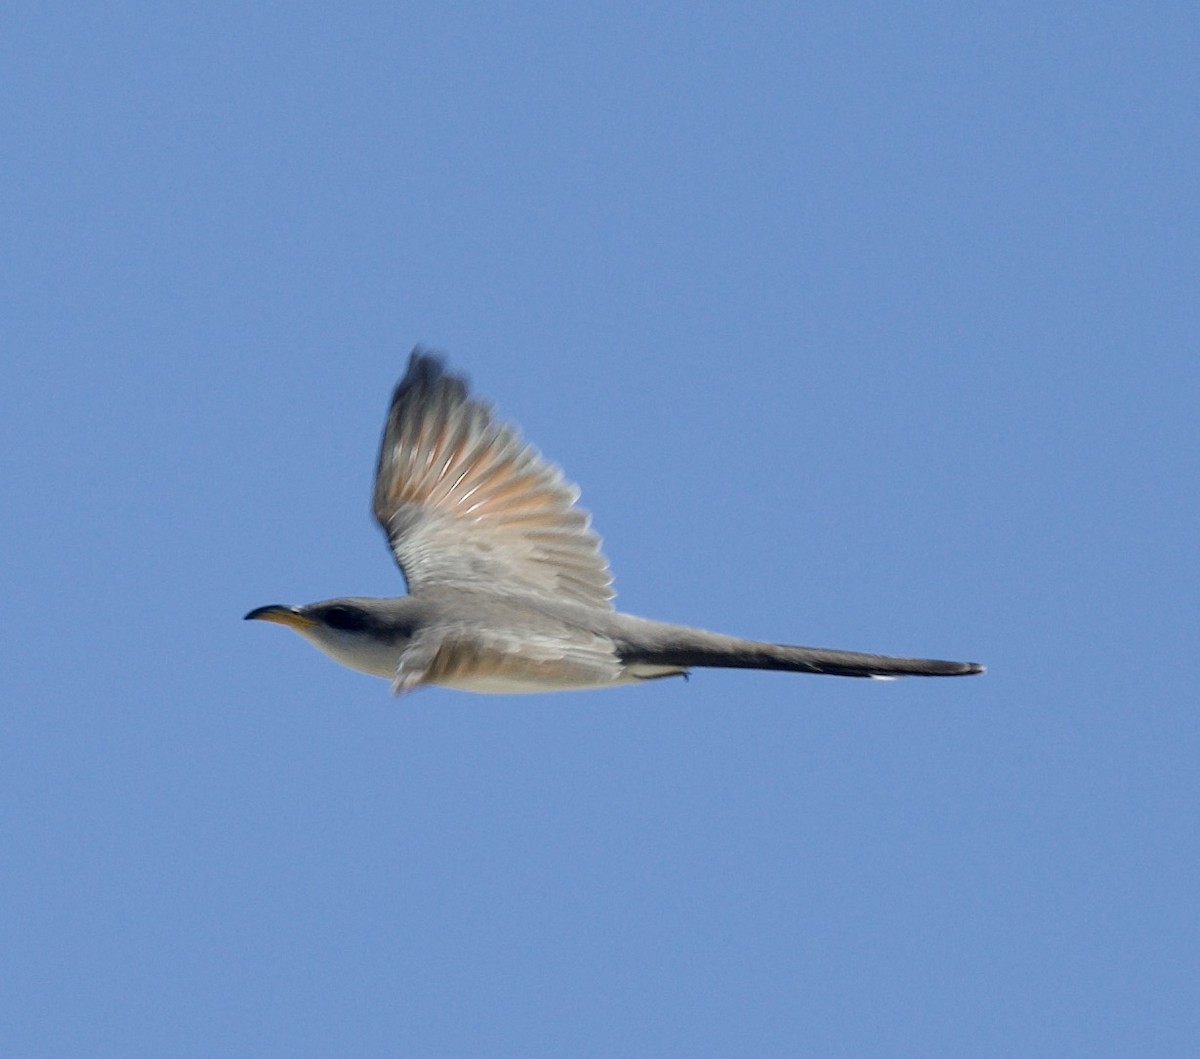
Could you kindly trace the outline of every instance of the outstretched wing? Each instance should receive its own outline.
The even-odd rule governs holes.
[[[385,427],[376,478],[373,508],[413,594],[440,586],[538,595],[612,609],[612,579],[587,513],[574,506],[580,492],[510,426],[496,421],[488,405],[470,397],[464,379],[446,372],[441,359],[418,348],[411,355],[407,373],[395,390]]]

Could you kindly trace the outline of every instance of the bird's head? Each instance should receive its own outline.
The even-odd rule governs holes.
[[[395,674],[400,654],[413,638],[413,624],[404,613],[407,599],[342,598],[300,606],[274,604],[255,608],[245,615],[245,620],[262,620],[284,625],[299,633],[332,658],[351,668],[390,679]]]

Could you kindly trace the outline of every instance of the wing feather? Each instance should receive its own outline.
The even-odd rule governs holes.
[[[521,438],[515,427],[496,421],[488,405],[470,397],[464,379],[446,372],[441,359],[418,348],[411,356],[407,373],[394,392],[382,441],[372,506],[413,594],[437,586],[538,594],[612,609],[612,579],[587,513],[576,506],[580,490]]]

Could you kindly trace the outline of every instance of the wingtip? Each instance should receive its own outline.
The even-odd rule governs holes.
[[[444,353],[421,344],[416,344],[410,354],[405,377],[401,380],[401,384],[419,379],[430,382],[447,373],[447,359]]]

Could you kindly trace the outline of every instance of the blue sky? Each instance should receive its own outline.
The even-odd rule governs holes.
[[[1196,11],[1186,4],[541,5],[7,5],[0,37],[4,143],[0,280],[6,371],[1,401],[5,708],[0,713],[0,1050],[9,1055],[977,1056],[1183,1054],[1197,1038],[1197,408]],[[400,581],[367,509],[376,446],[390,389],[417,341],[437,346],[585,490],[627,611],[775,640],[986,661],[986,678],[887,684],[729,671],[603,693],[503,698],[429,690],[393,701],[385,683],[340,669],[286,631],[240,621],[253,605],[400,591]]]

